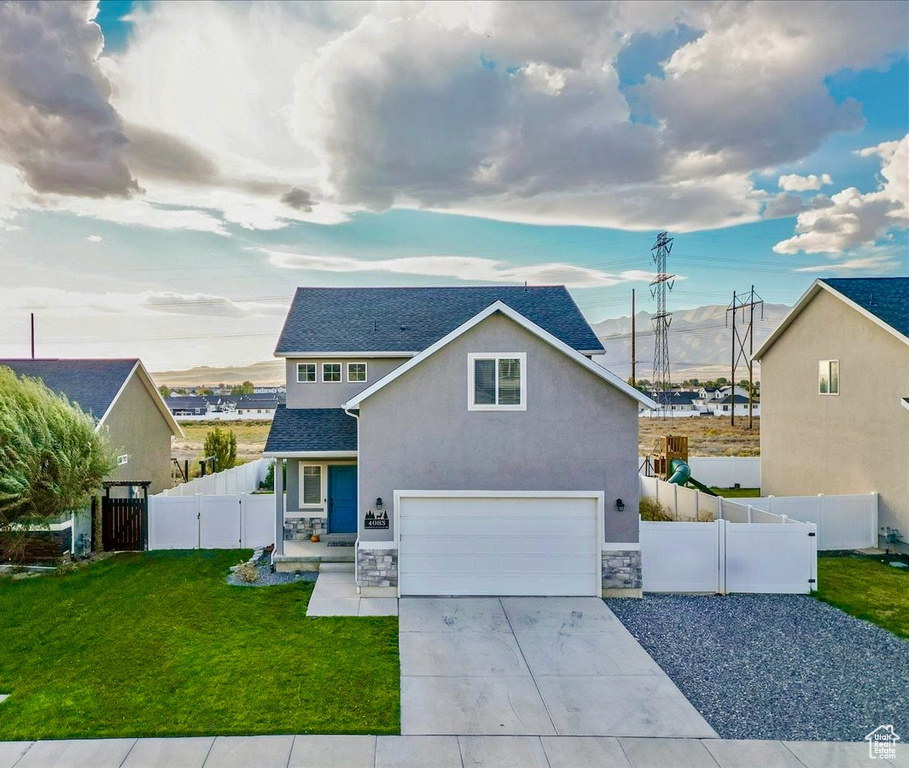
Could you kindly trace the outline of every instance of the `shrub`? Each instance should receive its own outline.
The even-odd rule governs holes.
[[[269,466],[268,471],[264,479],[259,486],[259,490],[274,492],[274,470],[275,464],[273,461]],[[287,485],[287,480],[286,476],[287,472],[287,462],[283,462],[283,487],[286,491]]]
[[[643,521],[670,521],[674,520],[671,510],[658,502],[654,497],[641,497],[639,504],[639,513]]]
[[[247,583],[253,583],[259,580],[259,569],[253,562],[244,562],[235,571],[239,579]]]
[[[214,456],[216,461],[215,470],[219,472],[234,467],[236,463],[236,438],[232,430],[222,430],[219,426],[208,432],[204,442],[204,457]]]

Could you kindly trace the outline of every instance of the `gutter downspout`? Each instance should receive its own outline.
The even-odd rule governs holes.
[[[359,416],[351,411],[346,405],[342,406],[345,413],[357,421],[357,524],[358,530],[355,542],[355,581],[358,595],[362,594],[359,582],[359,559],[358,555],[359,547],[359,521],[360,515],[359,511],[360,493],[360,480],[359,461],[360,457],[359,444]]]

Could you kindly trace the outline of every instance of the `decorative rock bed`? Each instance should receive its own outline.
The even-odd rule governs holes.
[[[255,550],[251,558],[245,563],[230,567],[231,571],[226,580],[230,586],[263,587],[287,584],[297,582],[314,582],[318,576],[318,571],[305,571],[298,573],[276,573],[268,562],[271,548],[264,549],[260,548]],[[254,580],[243,578],[238,571],[245,566],[254,566],[256,570],[256,576]]]

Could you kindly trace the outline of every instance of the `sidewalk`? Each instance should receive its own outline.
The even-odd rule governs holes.
[[[865,743],[801,742],[547,736],[287,736],[159,738],[20,742],[0,742],[0,768],[341,768],[477,768],[488,767],[541,768],[670,768],[677,765],[686,768],[774,768],[781,766],[796,768],[909,767],[909,748],[897,744],[897,762],[871,760]]]

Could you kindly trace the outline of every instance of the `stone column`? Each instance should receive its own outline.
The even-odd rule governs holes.
[[[282,458],[276,458],[274,464],[274,469],[273,473],[274,481],[275,511],[275,531],[274,550],[273,555],[284,555],[284,509],[285,505],[284,492],[284,468],[285,460]]]

